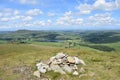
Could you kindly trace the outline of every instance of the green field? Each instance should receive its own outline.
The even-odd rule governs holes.
[[[80,76],[74,76],[70,74],[62,75],[58,73],[50,72],[45,73],[47,74],[42,74],[42,77],[51,78],[51,80],[94,80],[120,80],[120,75],[119,77],[120,71],[120,42],[118,41],[114,42],[113,38],[111,39],[109,43],[105,41],[101,42],[100,39],[98,44],[98,41],[94,43],[87,41],[83,41],[82,37],[77,40],[76,41],[75,37],[80,37],[78,36],[79,35],[75,36],[76,32],[74,34],[70,34],[69,36],[70,40],[66,40],[65,42],[45,42],[35,41],[39,39],[37,37],[33,37],[32,40],[33,41],[27,41],[27,43],[20,43],[17,41],[14,43],[8,42],[7,38],[9,36],[10,37],[10,35],[7,34],[5,35],[0,35],[2,36],[0,42],[0,80],[40,80],[33,76],[33,71],[37,70],[36,69],[36,65],[35,67],[36,61],[43,60],[47,60],[52,56],[56,55],[56,53],[61,52],[63,52],[69,55],[73,56],[77,56],[82,59],[84,60],[87,65],[87,66],[83,67],[85,68],[85,73],[81,73],[81,74],[85,74],[87,75],[80,78],[78,77]],[[76,45],[72,46],[68,47],[70,48],[65,48],[66,43],[70,43],[72,42],[76,42]],[[19,72],[18,68],[27,68],[27,71],[22,73]],[[85,39],[87,40],[91,40],[96,38],[94,37],[89,35],[89,39]],[[12,33],[12,35],[16,35],[13,37],[9,38],[10,39],[15,39],[16,36],[17,35]],[[59,34],[60,34],[64,34],[66,32],[59,32]],[[50,39],[49,36],[43,38],[47,39]],[[91,32],[87,33],[85,35],[91,34]],[[69,35],[67,34],[71,32],[67,32],[66,35]],[[6,35],[7,35],[7,37],[5,37]],[[98,36],[97,40],[99,38]],[[107,37],[106,40],[108,40]],[[2,39],[7,39],[5,40]],[[60,39],[60,35],[59,36]],[[58,37],[57,38],[54,39],[57,39]]]

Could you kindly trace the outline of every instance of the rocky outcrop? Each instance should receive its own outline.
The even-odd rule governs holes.
[[[84,61],[75,56],[73,57],[65,54],[61,52],[62,53],[56,53],[58,54],[50,58],[48,64],[47,64],[43,62],[42,61],[36,64],[36,66],[38,70],[39,71],[37,71],[33,74],[38,77],[41,77],[39,76],[41,72],[42,73],[45,73],[49,71],[60,72],[58,73],[65,74],[70,73],[74,75],[79,75],[80,71],[84,71],[84,70],[83,66],[80,70],[78,67],[78,65],[82,64],[84,67],[86,65]]]

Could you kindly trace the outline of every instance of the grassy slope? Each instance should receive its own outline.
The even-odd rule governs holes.
[[[30,42],[30,43],[38,45],[48,46],[61,47],[63,46],[63,43],[61,42]]]
[[[0,39],[0,44],[4,44],[8,42],[1,40]]]
[[[62,51],[68,54],[68,55],[75,56],[77,55],[78,56],[86,62],[87,66],[85,68],[87,72],[85,73],[90,74],[94,73],[95,75],[96,76],[82,77],[81,80],[115,80],[119,80],[120,78],[119,73],[120,75],[120,57],[120,53],[119,51],[115,52],[106,52],[100,51],[93,49],[92,49],[85,47],[74,48],[66,49],[59,47],[55,47],[44,45],[38,44],[40,45],[32,44],[0,44],[0,78],[2,78],[4,80],[16,80],[22,76],[19,74],[13,74],[11,68],[19,65],[24,62],[27,66],[28,65],[32,66],[32,70],[35,70],[35,63],[36,59],[40,59],[45,60],[49,59],[49,58],[57,53]],[[53,79],[51,80],[57,80],[57,78],[63,77],[67,80],[79,80],[79,78],[77,76],[75,77],[69,74],[70,75],[62,75],[51,72],[50,72],[46,74]],[[46,43],[41,43],[44,44]]]
[[[115,48],[117,51],[120,51],[120,42],[118,42],[114,43],[104,44],[101,45],[104,45]]]

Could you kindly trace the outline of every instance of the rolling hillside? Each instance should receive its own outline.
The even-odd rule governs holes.
[[[1,43],[0,46],[0,79],[3,80],[31,80],[29,79],[35,80],[39,80],[34,76],[32,75],[36,68],[35,63],[36,65],[36,61],[41,60],[47,60],[52,56],[59,52],[63,52],[69,55],[73,56],[77,56],[82,59],[84,60],[87,65],[87,66],[83,67],[85,68],[85,72],[80,74],[80,75],[84,74],[87,75],[80,78],[78,77],[80,76],[74,76],[70,74],[63,75],[58,73],[50,72],[46,74],[42,74],[42,77],[48,77],[52,79],[50,80],[60,80],[64,77],[64,80],[119,80],[120,78],[119,73],[120,75],[120,65],[119,61],[120,57],[120,46],[119,37],[113,37],[116,36],[120,36],[120,32],[118,31],[70,31],[56,31],[52,32],[42,31],[26,31],[21,30],[23,31],[9,32],[11,33],[0,34]],[[70,43],[70,47],[66,48],[64,47],[66,43]],[[24,69],[26,70],[25,74],[24,72],[19,72],[18,68],[19,69]],[[97,42],[92,40],[93,39],[97,40],[95,38],[99,39],[98,40]],[[43,41],[40,40],[42,39],[47,40],[47,42]],[[24,41],[27,43],[22,43],[20,42]],[[52,39],[57,40],[55,41],[51,41]],[[107,40],[107,43],[104,41]],[[10,41],[14,41],[14,43],[12,42]],[[110,42],[108,40],[109,38]],[[75,43],[75,45],[72,44]]]

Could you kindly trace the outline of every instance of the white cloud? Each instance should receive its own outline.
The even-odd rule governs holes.
[[[25,21],[31,21],[33,18],[34,17],[28,16],[24,16],[22,20]]]
[[[17,29],[21,28],[25,28],[29,27],[27,28],[31,27],[35,28],[33,27],[44,27],[52,25],[52,21],[50,20],[45,20],[47,21],[42,20],[38,21],[38,20],[34,21],[30,22],[32,21],[28,22],[30,21],[19,22],[13,22],[9,24],[3,23],[1,24],[0,22],[0,28],[3,28],[1,29],[6,28],[7,29],[8,28],[12,28],[10,29],[14,28],[18,28]]]
[[[64,15],[56,20],[56,24],[59,25],[67,26],[71,25],[75,26],[73,25],[82,25],[83,21],[83,19],[81,18],[73,18],[72,14],[71,16],[72,12],[70,10],[69,12],[65,12]]]
[[[11,12],[13,10],[9,8],[4,8],[3,11],[6,12]]]
[[[13,13],[14,15],[18,15],[20,12],[17,10],[16,9]]]
[[[89,17],[88,20],[89,18],[89,23],[97,26],[103,26],[108,25],[106,26],[111,25],[115,25],[116,24],[116,20],[114,18],[113,19],[109,13],[104,13],[106,14],[96,14],[94,15]]]
[[[46,25],[45,21],[40,21],[32,23],[35,25],[33,26],[45,26]]]
[[[35,21],[33,22],[33,26],[39,26],[37,27],[42,26],[45,27],[43,26],[48,26],[52,25],[52,21],[51,20],[47,20],[47,21],[42,20],[40,21]]]
[[[0,17],[2,17],[2,15],[4,14],[0,13]]]
[[[22,18],[24,16],[16,15],[12,17],[11,16],[11,20],[17,20]]]
[[[59,25],[66,25],[64,26],[70,25],[71,19],[72,21],[72,16],[70,16],[71,12],[70,10],[69,12],[65,12],[62,17],[61,17],[56,20],[56,24]]]
[[[33,21],[31,22],[25,21],[21,23],[20,21],[20,23],[12,24],[12,26],[23,27],[44,27],[52,25],[52,21],[51,20],[43,21],[45,20],[42,20],[38,21]]]
[[[25,2],[26,4],[27,0],[20,0],[20,2],[24,4]]]
[[[13,28],[9,25],[6,25],[0,24],[0,29],[7,29],[10,30],[8,29]]]
[[[38,0],[10,0],[11,2],[15,2],[16,1],[20,3],[21,4],[33,4],[34,5],[38,3]]]
[[[79,16],[75,13],[77,12],[68,11],[63,14],[63,15],[58,18],[57,19],[58,15],[57,14],[53,13],[47,12],[49,13],[45,13],[46,14],[45,18],[44,15],[41,16],[40,21],[38,16],[42,14],[44,13],[43,12],[39,9],[31,9],[27,11],[22,11],[22,12],[18,10],[14,10],[7,8],[6,9],[2,9],[4,10],[0,12],[0,22],[1,20],[0,25],[2,22],[3,26],[8,26],[6,23],[10,22],[9,23],[9,27],[10,26],[23,27],[32,27],[55,26],[61,25],[62,26],[84,26],[82,27],[87,26],[116,26],[120,25],[120,21],[114,19],[111,14],[107,13],[103,14],[97,14],[87,17],[89,16],[86,16],[82,18],[80,17],[83,17],[79,15]],[[106,2],[103,0],[97,0],[94,4],[90,5],[91,4],[82,4],[76,8],[80,11],[81,14],[89,14],[91,11],[96,10],[103,10],[107,11],[117,9],[120,7],[120,4],[117,3],[120,3],[120,1],[118,0],[115,1],[117,2]],[[46,20],[46,17],[50,16],[51,16],[49,20]],[[54,19],[53,19],[52,18],[53,16],[57,18]],[[16,22],[18,24],[13,24]],[[52,22],[51,19],[54,20]],[[57,15],[57,17],[55,16]],[[34,22],[33,20],[34,18]]]
[[[56,23],[59,25],[70,25],[72,18],[73,17],[68,16],[65,16],[58,18]]]
[[[47,16],[48,15],[50,17],[52,17],[56,15],[55,13],[48,12]]]
[[[109,11],[113,10],[117,8],[115,2],[107,2],[104,0],[98,0],[93,4],[93,8],[96,10],[97,9]]]
[[[0,21],[4,22],[8,22],[10,19],[5,17],[4,18],[0,18]]]
[[[31,9],[32,10],[28,10],[26,13],[26,15],[32,16],[36,16],[44,13],[39,9]]]
[[[89,14],[91,12],[92,8],[92,6],[88,4],[82,4],[76,7],[80,12],[80,14]]]
[[[13,14],[11,13],[4,13],[3,15],[4,17],[11,16]]]
[[[72,11],[67,11],[69,12],[65,12],[64,15],[65,16],[72,16]]]
[[[17,16],[8,17],[4,17],[0,18],[0,21],[4,22],[8,22],[9,20],[9,22],[16,21],[30,21],[34,18],[30,16],[26,16],[16,15]]]
[[[19,13],[19,11],[18,10],[14,10],[9,8],[3,8],[0,13],[0,17],[10,17],[14,15],[18,15]]]
[[[20,3],[25,4],[37,4],[37,0],[20,0]]]
[[[6,8],[2,10],[1,9],[0,16],[0,21],[4,22],[8,22],[9,20],[9,22],[16,21],[31,21],[34,17],[35,16],[40,15],[38,14],[43,14],[41,13],[43,12],[38,9],[33,9],[26,11],[28,12],[24,11],[22,15],[21,13],[19,10],[15,10],[7,8]]]
[[[13,15],[12,14],[12,12],[13,10],[9,8],[4,8],[2,11],[2,15],[5,17]]]
[[[86,26],[84,27],[89,26],[118,26],[118,25],[120,22],[120,21],[117,20],[113,18],[111,14],[110,13],[98,14],[97,14],[84,18],[77,17],[77,18],[74,16],[70,16],[66,15],[66,12],[64,15],[56,20],[56,25],[67,26]]]
[[[81,18],[76,18],[78,19],[74,19],[73,22],[75,25],[82,25],[83,21],[83,19]]]
[[[115,3],[118,9],[119,7],[120,9],[120,0],[116,0]]]
[[[17,15],[9,17],[4,17],[4,16],[0,18],[0,21],[5,22],[11,21],[9,22],[16,20],[24,20],[22,21],[32,20],[30,19],[32,18],[23,16]]]
[[[49,25],[47,26],[52,25],[52,21],[51,20],[47,20],[47,25]]]
[[[120,9],[120,0],[110,1],[112,2],[107,2],[104,0],[96,0],[93,4],[89,4],[85,3],[86,4],[80,4],[80,5],[76,7],[80,12],[82,14],[89,14],[91,11],[96,10],[110,11],[117,9]]]

